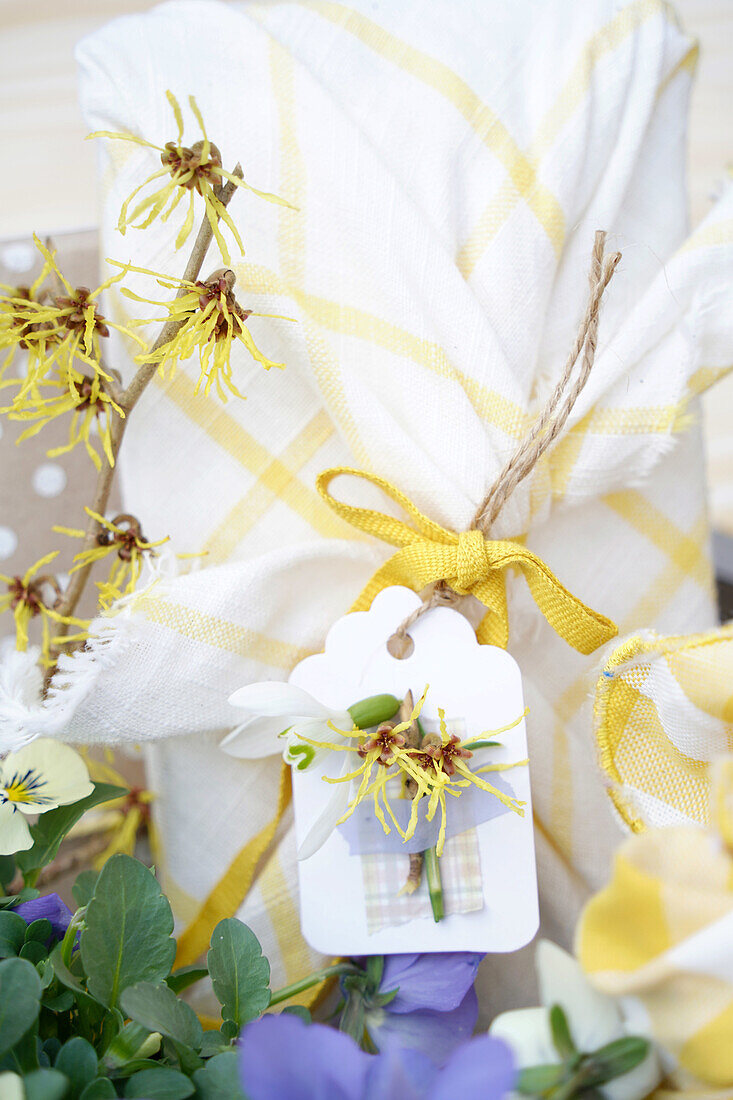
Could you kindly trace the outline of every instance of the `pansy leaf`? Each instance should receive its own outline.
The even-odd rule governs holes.
[[[98,1070],[98,1061],[94,1047],[82,1037],[76,1036],[67,1041],[61,1048],[55,1060],[54,1067],[66,1076],[70,1084],[70,1096],[78,1096],[90,1081],[96,1078]]]
[[[19,915],[10,911],[0,911],[0,958],[17,956],[25,941],[27,925]]]
[[[0,898],[0,910],[11,910],[22,903],[27,901],[37,899],[40,895],[40,891],[33,887],[25,886],[16,894],[8,895]]]
[[[17,958],[8,958],[0,962],[0,1057],[10,1050],[34,1024],[38,1017],[40,1009],[41,981],[33,965],[28,961]]]
[[[195,1092],[194,1083],[186,1076],[173,1069],[162,1066],[158,1068],[142,1070],[128,1079],[124,1091],[124,1098],[144,1098],[144,1100],[184,1100]]]
[[[208,970],[202,967],[190,966],[176,971],[166,978],[166,984],[177,994],[182,992],[200,980],[208,976]]]
[[[168,985],[163,983],[157,985],[146,982],[142,982],[123,990],[120,999],[121,1007],[126,1015],[152,1032],[157,1032],[166,1037],[194,1050],[199,1049],[203,1035],[202,1025],[192,1008],[178,997]]]
[[[35,941],[44,944],[50,939],[53,934],[53,928],[48,918],[42,917],[31,922],[27,927],[25,938],[26,942]]]
[[[81,935],[81,955],[90,993],[105,1005],[114,1006],[124,989],[141,981],[157,983],[163,981],[171,971],[176,949],[175,941],[171,938],[173,918],[170,906],[153,874],[138,860],[123,854],[116,854],[109,859],[102,869],[93,895],[87,907],[84,930]]]
[[[12,855],[4,855],[0,857],[0,886],[4,890],[11,884],[16,872],[16,868],[15,857]]]
[[[558,1085],[564,1076],[565,1067],[557,1064],[549,1064],[547,1065],[539,1065],[522,1069],[519,1074],[516,1086],[518,1092],[524,1095],[531,1096],[539,1095]]]
[[[571,1035],[569,1025],[565,1013],[559,1004],[555,1004],[550,1008],[549,1019],[553,1043],[560,1057],[564,1062],[578,1051]]]
[[[197,1099],[204,1100],[244,1100],[244,1094],[240,1086],[238,1067],[238,1054],[233,1051],[227,1051],[216,1055],[209,1060],[204,1068],[196,1071],[193,1075],[193,1080],[196,1086]]]
[[[95,886],[99,876],[99,871],[88,869],[81,872],[77,877],[72,887],[72,894],[78,906],[82,907],[87,905],[94,893]]]
[[[229,1040],[218,1030],[208,1030],[203,1033],[202,1043],[200,1049],[200,1055],[204,1058],[208,1058],[228,1050],[229,1046]]]
[[[96,1080],[89,1083],[80,1095],[79,1100],[115,1100],[117,1093],[111,1081],[107,1078],[97,1078]]]
[[[270,975],[269,963],[263,956],[259,942],[253,932],[236,918],[226,918],[217,925],[212,935],[211,946],[207,956],[207,965],[212,980],[214,992],[222,1007],[222,1018],[235,1026],[238,1031],[246,1023],[259,1017],[269,1005],[270,999],[269,981]]]
[[[31,848],[17,854],[16,859],[20,869],[25,876],[38,871],[54,859],[63,838],[88,810],[100,804],[123,796],[127,793],[126,789],[108,784],[96,783],[93,790],[87,797],[69,805],[61,806],[40,815],[37,822],[29,828],[34,843]]]
[[[26,959],[36,965],[48,956],[47,948],[41,943],[37,941],[28,941],[23,944],[18,953],[19,957]]]
[[[26,1075],[23,1080],[25,1091],[25,1100],[62,1100],[69,1096],[69,1082],[63,1074],[54,1068],[40,1068]]]

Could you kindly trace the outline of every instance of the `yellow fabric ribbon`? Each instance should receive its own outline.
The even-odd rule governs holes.
[[[456,593],[474,595],[488,609],[477,630],[478,642],[506,648],[508,641],[508,614],[505,585],[505,570],[517,567],[524,576],[537,607],[558,635],[581,653],[588,654],[617,635],[617,627],[612,621],[589,608],[566,589],[542,560],[520,543],[512,540],[491,540],[476,528],[459,533],[442,527],[424,515],[407,496],[383,478],[347,467],[336,467],[322,472],[317,479],[317,487],[321,496],[334,512],[353,526],[399,548],[374,574],[352,607],[354,611],[367,610],[378,592],[391,585],[404,585],[418,592],[431,583],[443,581]],[[371,509],[350,505],[335,498],[329,491],[330,483],[341,474],[357,477],[379,488],[408,514],[412,524]]]

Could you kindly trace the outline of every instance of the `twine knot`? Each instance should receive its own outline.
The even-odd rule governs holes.
[[[459,533],[446,529],[425,516],[409,498],[385,479],[355,469],[337,468],[324,471],[316,480],[320,495],[334,511],[352,525],[399,548],[375,574],[353,606],[352,611],[368,610],[375,595],[388,585],[404,585],[418,591],[433,586],[420,605],[396,630],[392,638],[404,643],[407,630],[423,612],[458,595],[472,595],[484,605],[487,611],[476,632],[480,643],[507,647],[509,630],[505,578],[507,568],[522,571],[536,605],[553,629],[580,653],[589,654],[616,635],[616,624],[583,604],[563,586],[546,564],[518,540],[492,540],[488,533],[505,502],[561,432],[589,376],[595,357],[601,299],[621,256],[617,253],[604,261],[605,233],[597,232],[595,239],[590,276],[591,293],[581,326],[559,381],[529,433],[508,461],[478,509],[470,529]],[[378,487],[410,516],[411,524],[384,513],[347,504],[334,498],[329,491],[330,481],[343,474],[363,479]],[[572,374],[582,352],[581,370],[571,387]]]

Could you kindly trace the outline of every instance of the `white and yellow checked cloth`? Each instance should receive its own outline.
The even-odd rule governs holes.
[[[717,630],[686,636],[661,637],[648,630],[632,636],[616,647],[607,660],[596,688],[595,724],[600,760],[609,782],[607,790],[622,820],[633,830],[692,822],[706,824],[710,818],[710,763],[722,753],[733,751],[733,622]]]
[[[712,816],[716,832],[707,833],[698,827],[678,826],[652,830],[628,840],[616,855],[611,883],[586,906],[576,933],[579,959],[595,985],[613,996],[623,997],[629,1020],[660,1043],[672,1095],[675,1089],[694,1097],[730,1097],[733,1093],[733,823],[733,756],[719,760],[713,770]]]
[[[315,960],[298,933],[294,848],[289,818],[269,828],[281,789],[277,759],[250,764],[221,755],[216,743],[236,719],[225,699],[250,679],[286,677],[296,661],[320,647],[328,625],[345,611],[390,548],[360,539],[325,508],[313,489],[316,474],[326,466],[354,464],[389,478],[437,522],[461,530],[554,384],[586,303],[588,262],[595,230],[604,227],[625,258],[604,306],[597,363],[563,438],[509,502],[496,526],[497,537],[522,535],[574,593],[630,631],[646,623],[668,631],[704,630],[714,622],[696,394],[729,367],[732,332],[733,197],[725,195],[694,235],[687,237],[683,167],[687,100],[696,53],[663,0],[401,2],[311,0],[227,5],[191,0],[119,20],[80,44],[81,98],[90,129],[130,129],[162,144],[172,136],[167,87],[183,102],[193,92],[228,165],[240,158],[247,181],[295,201],[299,214],[239,194],[231,203],[249,251],[235,266],[243,305],[297,318],[297,323],[252,319],[256,341],[287,370],[267,373],[236,353],[233,371],[247,402],[192,396],[195,366],[149,389],[130,423],[121,471],[126,501],[153,539],[169,533],[178,551],[209,552],[199,573],[163,583],[124,619],[95,665],[95,690],[77,705],[69,736],[154,743],[148,753],[167,882],[191,954],[212,915],[237,910],[261,938],[277,983],[298,978]],[[524,669],[545,933],[566,942],[580,904],[603,879],[620,832],[609,811],[592,744],[589,698],[594,660],[577,655],[552,633],[518,579],[510,584],[511,649]],[[173,224],[120,236],[114,231],[121,201],[157,164],[151,150],[111,143],[103,149],[102,239],[105,253],[152,269],[181,272],[185,257],[172,254]],[[526,998],[532,959],[526,954],[491,960],[483,997],[486,1014]],[[240,868],[265,852],[246,901]],[[120,345],[115,365],[128,377],[133,366]]]

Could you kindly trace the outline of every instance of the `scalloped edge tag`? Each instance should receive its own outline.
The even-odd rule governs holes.
[[[429,916],[368,933],[361,856],[350,854],[347,841],[337,829],[316,853],[298,864],[302,932],[310,945],[323,954],[351,956],[390,953],[464,951],[498,953],[516,951],[533,939],[539,924],[539,915],[529,770],[526,765],[501,773],[511,784],[517,798],[525,803],[523,817],[510,811],[477,826],[484,900],[483,908],[470,913],[449,915],[437,923]],[[439,705],[449,717],[463,717],[468,737],[512,723],[524,710],[520,669],[513,657],[498,647],[479,645],[472,626],[458,611],[439,607],[424,614],[409,631],[414,643],[413,653],[403,660],[392,657],[385,644],[396,628],[421,602],[415,593],[404,587],[391,587],[378,594],[368,612],[351,613],[338,620],[329,631],[324,652],[307,658],[297,665],[289,679],[332,709],[343,709],[372,694],[391,693],[401,698],[410,688],[417,699],[426,684],[431,684],[423,713],[426,718],[436,718]],[[292,771],[297,844],[301,844],[332,791],[322,780],[322,768],[306,772]],[[527,755],[525,720],[499,738],[503,747],[492,750],[492,763],[525,759]]]

